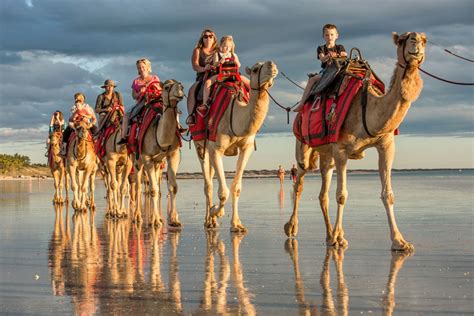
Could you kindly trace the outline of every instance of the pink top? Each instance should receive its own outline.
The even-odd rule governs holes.
[[[135,78],[133,82],[131,87],[132,89],[135,93],[139,93],[141,88],[145,86],[150,82],[155,81],[160,81],[159,77],[156,75],[151,75],[147,81],[144,80],[139,77]]]

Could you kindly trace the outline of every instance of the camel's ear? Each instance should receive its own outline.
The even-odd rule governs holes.
[[[248,67],[246,67],[245,70],[246,74],[249,75],[251,74],[251,69]]]
[[[159,84],[160,88],[163,89],[163,82],[160,81]]]
[[[396,43],[394,44],[398,46],[399,35],[395,32],[392,32],[392,34],[393,42]]]

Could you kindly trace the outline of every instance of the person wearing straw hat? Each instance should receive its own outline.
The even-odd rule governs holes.
[[[106,90],[98,96],[96,102],[95,108],[95,112],[99,115],[99,126],[98,131],[100,132],[105,126],[107,122],[119,121],[123,115],[123,100],[121,94],[117,91],[113,90],[117,87],[115,83],[112,79],[107,79],[101,87]]]

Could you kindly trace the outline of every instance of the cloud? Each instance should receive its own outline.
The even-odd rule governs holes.
[[[302,0],[295,3],[281,0],[248,1],[204,0],[196,4],[183,0],[137,1],[83,0],[79,8],[77,2],[56,0],[34,1],[3,0],[0,4],[0,110],[0,127],[18,132],[2,134],[2,141],[20,139],[20,135],[27,135],[31,128],[42,129],[47,124],[50,113],[57,109],[69,111],[74,93],[80,91],[86,94],[88,102],[93,106],[104,79],[111,78],[116,80],[128,108],[133,104],[130,94],[130,85],[136,75],[135,60],[147,56],[152,62],[154,71],[163,79],[175,78],[189,88],[195,76],[190,64],[192,50],[202,28],[210,26],[220,35],[233,34],[242,66],[253,65],[256,61],[272,59],[276,62],[280,70],[302,85],[307,80],[306,73],[318,71],[320,66],[315,57],[316,47],[323,43],[321,28],[324,23],[335,23],[339,27],[340,41],[348,49],[358,47],[380,77],[388,84],[394,68],[396,55],[390,32],[421,31],[426,33],[429,41],[424,69],[444,78],[457,81],[474,82],[472,65],[444,52],[439,46],[445,47],[473,60],[472,29],[472,14],[474,7],[473,1],[394,1],[384,2],[369,0],[363,4],[339,0],[329,1]],[[448,135],[469,131],[469,124],[472,120],[472,88],[452,86],[422,75],[425,83],[423,92],[410,111],[402,126],[413,135],[436,131]],[[290,107],[301,97],[302,91],[279,75],[271,92],[279,102]],[[286,125],[286,113],[272,103],[262,132],[291,132],[291,125]],[[449,107],[448,114],[441,111]],[[465,112],[458,115],[457,110]]]

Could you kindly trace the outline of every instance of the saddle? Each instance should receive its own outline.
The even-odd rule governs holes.
[[[327,66],[321,78],[318,83],[313,86],[310,93],[310,96],[314,96],[319,93],[325,90],[333,83],[340,73],[341,71],[348,63],[346,57],[340,58],[333,58],[331,63]]]
[[[326,78],[322,85],[312,89],[319,92],[311,95],[306,101],[302,109],[296,116],[293,127],[293,131],[297,139],[311,147],[315,147],[338,141],[339,134],[351,104],[352,100],[362,87],[362,96],[367,95],[369,88],[372,94],[380,95],[384,93],[384,84],[375,74],[368,63],[362,59],[359,51],[356,47],[351,50],[350,58],[340,63],[335,63],[325,72]],[[358,53],[358,57],[352,57],[354,51]],[[362,119],[365,119],[365,111]],[[325,88],[319,91],[324,85]]]

